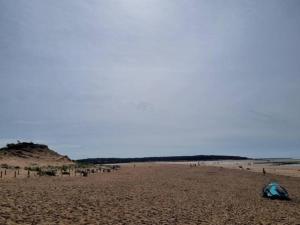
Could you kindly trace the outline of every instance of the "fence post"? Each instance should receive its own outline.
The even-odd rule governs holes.
[[[17,173],[17,171],[14,171],[14,176],[16,179]]]

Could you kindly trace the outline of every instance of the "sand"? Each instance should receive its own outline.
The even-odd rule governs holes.
[[[3,159],[0,158],[0,165],[6,164],[10,166],[18,166],[24,168],[22,167],[39,166],[49,166],[47,165],[55,166],[70,165],[74,165],[74,163],[73,162],[68,160],[68,159],[61,158],[60,160],[53,160],[53,158],[45,159],[46,158],[42,159],[30,158],[26,159],[15,157],[6,157]]]
[[[261,173],[264,167],[266,171],[266,172],[278,175],[282,175],[296,177],[300,177],[300,164],[284,165],[275,165],[270,162],[265,161],[261,160],[226,160],[222,161],[209,161],[203,162],[202,161],[203,165],[207,165],[221,167],[236,169],[241,169],[240,166],[243,169],[249,170],[249,171]],[[286,161],[291,161],[289,160],[282,160],[283,162]]]
[[[265,160],[219,160],[217,161],[204,161],[182,162],[157,162],[157,164],[170,164],[193,165],[198,165],[199,164],[203,166],[205,165],[208,166],[213,166],[226,168],[252,171],[250,172],[262,173],[263,167],[267,173],[272,173],[272,174],[289,176],[296,177],[300,177],[300,164],[277,165],[273,163],[272,162],[272,161],[269,162]],[[283,162],[288,162],[292,160],[288,159],[286,160],[280,160]],[[274,159],[273,161],[279,161],[275,159]],[[293,160],[299,162],[300,160]]]
[[[0,179],[0,224],[105,224],[232,224],[300,224],[300,178],[274,175],[269,174],[265,176],[245,170],[229,169],[205,166],[190,167],[186,165],[173,165],[139,164],[134,169],[132,165],[123,167],[119,170],[109,173],[101,173],[93,174],[88,177],[37,177],[14,179]],[[261,197],[261,190],[264,184],[272,180],[278,180],[289,192],[292,201],[269,200]]]

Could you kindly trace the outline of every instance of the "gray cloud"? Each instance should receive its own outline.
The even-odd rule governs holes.
[[[134,1],[75,1],[71,0],[55,1],[0,1],[0,105],[0,133],[2,140],[26,139],[43,141],[70,157],[171,155],[184,154],[233,154],[253,156],[290,156],[299,157],[300,138],[299,65],[300,51],[299,38],[300,6],[298,1],[175,1]]]

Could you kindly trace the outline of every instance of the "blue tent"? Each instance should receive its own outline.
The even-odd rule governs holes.
[[[286,189],[281,186],[276,182],[272,182],[268,184],[263,188],[263,197],[270,198],[270,199],[274,199],[289,200],[290,199],[288,193]]]

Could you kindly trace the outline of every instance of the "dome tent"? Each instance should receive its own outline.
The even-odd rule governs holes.
[[[276,182],[271,182],[264,187],[262,193],[263,191],[263,197],[264,197],[268,198],[273,199],[290,200],[287,190],[283,187],[281,186]]]

